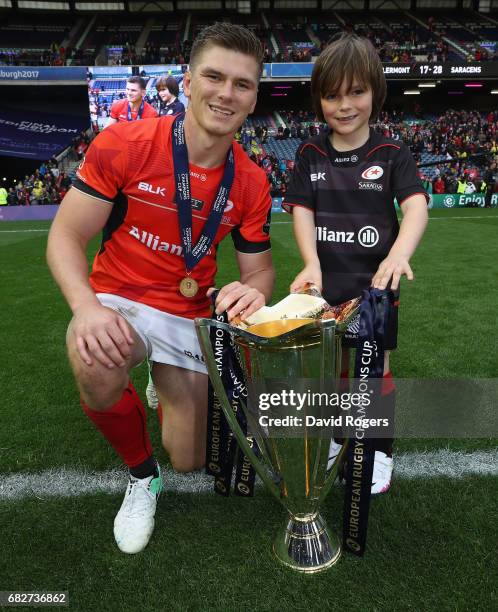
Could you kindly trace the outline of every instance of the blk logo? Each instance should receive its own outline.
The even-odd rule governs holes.
[[[361,175],[362,178],[366,180],[376,180],[382,177],[384,172],[382,168],[378,165],[374,165],[366,169]]]
[[[139,190],[145,191],[150,193],[153,194],[161,195],[162,197],[166,197],[165,189],[164,187],[154,186],[146,182],[139,182],[138,187]]]
[[[315,182],[321,180],[326,180],[324,172],[320,172],[316,173],[312,173],[310,176],[311,182]]]

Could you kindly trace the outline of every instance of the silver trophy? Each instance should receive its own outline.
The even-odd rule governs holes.
[[[263,482],[289,513],[288,525],[280,530],[273,545],[273,551],[278,560],[294,570],[309,573],[323,571],[337,562],[342,551],[339,537],[329,530],[319,510],[337,475],[339,464],[345,451],[346,443],[331,468],[327,470],[330,432],[310,433],[305,426],[293,430],[293,435],[272,435],[264,423],[255,389],[265,388],[265,381],[287,380],[294,390],[298,389],[301,380],[314,379],[314,388],[326,387],[328,393],[339,389],[341,358],[341,339],[350,320],[357,313],[356,308],[340,324],[334,319],[283,319],[254,325],[244,330],[210,319],[196,319],[197,332],[211,381],[226,418],[241,448]],[[229,332],[245,377],[248,393],[247,400],[242,406],[250,431],[260,450],[260,456],[256,455],[239,425],[229,401],[219,374],[210,338],[211,328]],[[302,417],[311,412],[316,415],[316,407],[304,405],[300,411]]]

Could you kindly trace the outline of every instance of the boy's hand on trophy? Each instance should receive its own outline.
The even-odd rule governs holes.
[[[290,287],[290,293],[299,293],[308,282],[311,286],[316,286],[321,293],[323,287],[322,284],[322,272],[319,264],[312,264],[304,267],[302,271],[296,276]]]
[[[381,262],[377,271],[372,279],[371,286],[381,290],[386,289],[391,281],[389,289],[396,290],[398,289],[401,276],[405,275],[408,280],[413,280],[414,276],[407,257],[402,255],[394,254],[389,254],[388,257]]]
[[[219,292],[215,304],[215,309],[216,315],[226,311],[230,323],[236,316],[244,320],[265,305],[265,296],[257,289],[236,281],[224,286]],[[208,298],[215,289],[210,288],[207,293]]]

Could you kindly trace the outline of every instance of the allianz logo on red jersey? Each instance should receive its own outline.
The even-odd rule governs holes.
[[[149,232],[145,230],[140,230],[137,226],[132,226],[129,232],[129,234],[135,238],[140,242],[153,251],[163,251],[178,256],[182,256],[183,250],[181,246],[161,240],[160,236]]]
[[[145,230],[140,229],[136,226],[132,226],[128,233],[140,242],[145,246],[153,251],[162,251],[182,258],[183,250],[182,246],[162,240],[160,236]],[[207,252],[208,255],[212,253],[211,247]]]

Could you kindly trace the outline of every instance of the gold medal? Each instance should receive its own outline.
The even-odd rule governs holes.
[[[180,293],[185,297],[190,298],[195,296],[199,290],[199,286],[196,280],[188,276],[181,280],[179,287]]]

